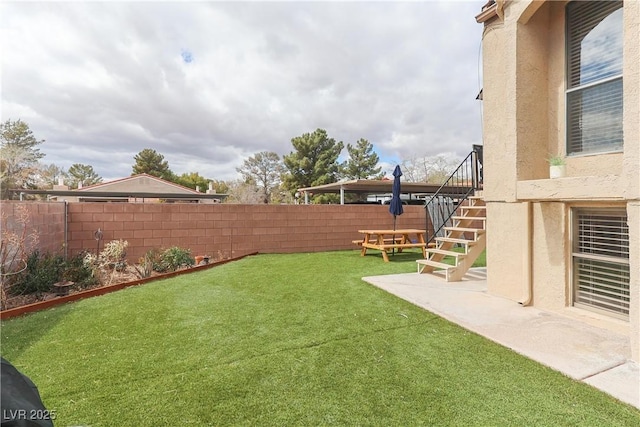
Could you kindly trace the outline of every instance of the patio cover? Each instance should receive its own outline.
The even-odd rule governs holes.
[[[336,193],[340,194],[341,204],[344,204],[344,193],[359,194],[391,194],[392,190],[393,180],[370,180],[358,179],[356,180],[342,181],[334,183],[297,189],[299,193],[304,194],[306,204],[307,203],[309,194],[315,194]],[[410,199],[412,195],[429,195],[433,194],[440,188],[441,184],[431,184],[423,182],[402,182],[402,189],[401,194],[407,194]]]

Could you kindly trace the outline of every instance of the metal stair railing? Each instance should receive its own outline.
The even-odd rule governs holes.
[[[467,155],[466,157],[451,174],[448,178],[425,204],[426,238],[427,243],[432,242],[436,236],[444,233],[444,227],[452,222],[451,218],[463,202],[478,189],[481,183],[480,165],[479,164],[478,153],[474,150]],[[430,234],[429,221],[430,217],[434,231]]]

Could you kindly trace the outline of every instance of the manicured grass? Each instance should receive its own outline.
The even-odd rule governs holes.
[[[144,285],[4,322],[2,326],[2,354],[37,384],[47,408],[57,412],[56,425],[126,426],[289,425],[395,425],[482,426],[507,425],[636,426],[640,412],[586,385],[570,379],[361,281],[362,276],[415,271],[416,253],[395,254],[387,264],[377,255],[361,257],[358,250],[310,254],[260,255],[204,271]]]

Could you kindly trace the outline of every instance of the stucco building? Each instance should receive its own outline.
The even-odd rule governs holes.
[[[633,360],[640,360],[640,1],[563,1],[501,0],[487,3],[475,20],[484,25],[482,42],[483,62],[484,197],[487,209],[488,292],[543,309],[558,312],[629,335]],[[548,158],[558,155],[566,159],[566,176],[550,180]]]

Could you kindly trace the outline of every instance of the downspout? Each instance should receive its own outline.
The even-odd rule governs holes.
[[[64,255],[65,259],[68,259],[68,206],[68,201],[65,200],[64,203]]]
[[[526,227],[525,240],[523,245],[524,247],[524,258],[526,261],[524,264],[524,296],[520,299],[519,304],[525,307],[531,305],[533,294],[533,235],[532,202],[526,202]]]
[[[344,188],[342,184],[340,187],[340,204],[343,205],[344,205]]]

